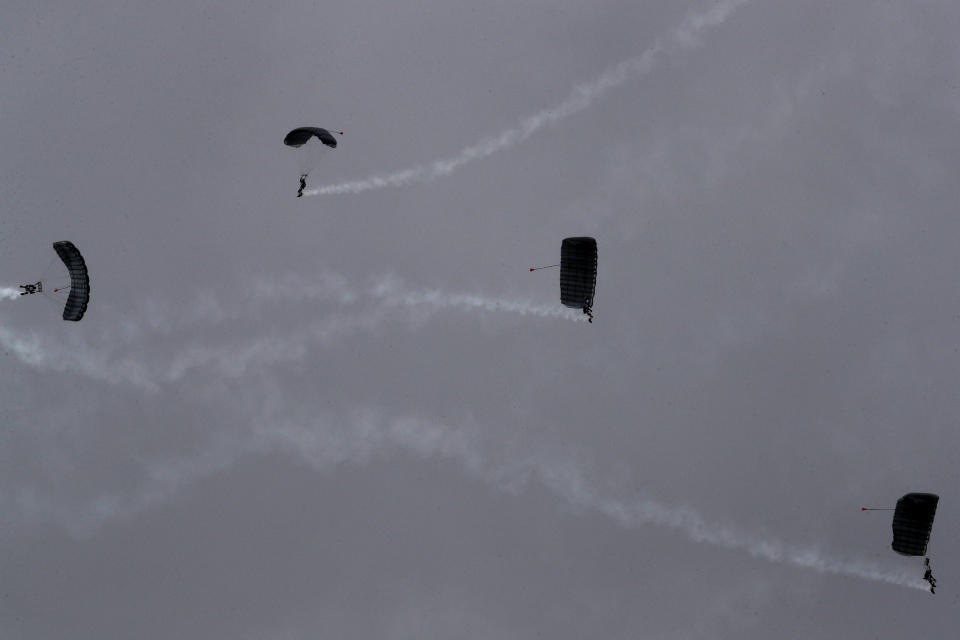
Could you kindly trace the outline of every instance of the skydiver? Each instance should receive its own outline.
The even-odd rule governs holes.
[[[297,196],[298,198],[303,196],[303,192],[306,187],[306,180],[307,174],[302,174],[300,177],[300,184]]]
[[[929,558],[925,558],[924,567],[925,565],[925,572],[923,578],[925,580],[930,584],[930,591],[932,594],[935,593],[936,581],[932,574],[932,568],[930,567]]]

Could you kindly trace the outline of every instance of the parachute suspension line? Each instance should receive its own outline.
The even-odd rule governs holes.
[[[44,281],[47,279],[46,277],[50,271],[50,270],[53,265],[59,258],[55,255],[50,260],[46,266],[41,273],[39,281]]]
[[[45,291],[55,292],[64,291],[70,291],[72,284],[70,280],[57,278],[58,279],[45,280]]]
[[[861,511],[893,511],[896,509],[892,508],[875,508],[861,507]]]
[[[49,271],[52,266],[58,259],[55,254],[54,258],[53,256],[50,260],[44,269],[41,275],[45,277]]]
[[[561,266],[560,264],[557,264],[553,265],[545,266],[533,268],[529,268],[529,271],[532,272],[538,270],[544,269],[553,268]]]
[[[57,307],[60,307],[62,304],[62,300],[58,300],[57,298],[50,294],[45,291],[41,291],[40,293],[44,300],[45,300]]]

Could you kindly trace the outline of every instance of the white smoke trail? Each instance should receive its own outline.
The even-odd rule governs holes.
[[[185,305],[147,302],[141,318],[123,316],[119,326],[106,326],[100,338],[45,337],[34,329],[17,331],[0,325],[0,345],[24,364],[44,371],[77,373],[94,380],[124,386],[130,385],[154,392],[196,370],[207,369],[227,377],[239,377],[256,368],[304,360],[314,348],[327,346],[359,332],[372,331],[385,322],[421,323],[439,313],[452,310],[464,312],[476,311],[564,319],[575,322],[585,321],[585,315],[558,305],[538,304],[528,300],[410,287],[394,276],[383,276],[367,287],[353,286],[338,274],[327,274],[308,280],[292,276],[274,280],[262,279],[247,290],[250,294],[222,300],[213,294],[206,294]],[[328,302],[333,308],[324,311],[321,318],[278,333],[269,324],[257,323],[253,335],[235,335],[224,341],[181,342],[176,349],[149,357],[141,351],[143,343],[198,326],[220,326],[232,322],[255,320],[260,312],[276,313],[276,306],[261,303],[278,301],[298,306]]]
[[[431,315],[442,310],[454,309],[466,311],[475,310],[490,312],[502,312],[525,316],[553,317],[575,321],[586,321],[582,313],[556,304],[539,304],[529,300],[491,296],[475,293],[451,292],[436,288],[411,288],[396,276],[388,275],[378,278],[371,287],[358,289],[350,286],[342,277],[327,274],[311,281],[293,275],[277,280],[262,280],[255,284],[254,291],[258,299],[264,300],[279,299],[292,302],[311,300],[330,300],[344,307],[373,303],[383,310],[399,307],[405,307]]]
[[[859,561],[847,561],[827,556],[817,549],[789,545],[777,540],[750,535],[727,526],[708,522],[689,507],[667,507],[651,500],[629,503],[612,499],[604,499],[597,496],[577,496],[571,500],[596,509],[624,526],[633,527],[643,524],[651,524],[676,530],[692,541],[727,549],[746,552],[751,556],[774,563],[794,566],[826,574],[840,575],[927,591],[927,584],[903,571],[897,572],[884,570],[872,564]]]
[[[380,450],[400,449],[425,457],[454,459],[467,474],[475,476],[496,487],[515,492],[532,478],[562,500],[578,508],[602,514],[625,528],[656,526],[676,531],[693,542],[744,553],[758,559],[832,575],[838,575],[922,590],[928,589],[924,582],[901,571],[889,571],[867,562],[843,560],[825,555],[819,549],[786,544],[778,540],[747,533],[726,525],[707,521],[690,507],[664,505],[652,500],[626,501],[602,495],[586,480],[582,468],[569,456],[524,455],[511,448],[508,456],[487,453],[482,438],[488,429],[453,428],[433,421],[414,418],[382,419],[375,414],[357,415],[346,427],[306,426],[281,419],[282,412],[267,411],[262,417],[255,437],[261,450],[281,450],[300,457],[316,468],[322,469],[345,462],[362,462]]]
[[[475,309],[490,312],[503,312],[524,315],[561,318],[573,321],[584,321],[585,317],[576,311],[556,305],[539,305],[526,300],[489,297],[477,294],[452,293],[436,289],[428,289],[412,290],[403,288],[402,282],[392,277],[382,278],[369,293],[391,307],[402,306],[420,309],[440,310],[449,308],[467,310]]]
[[[149,390],[157,390],[157,384],[151,373],[149,364],[134,358],[116,358],[111,356],[111,350],[108,346],[102,347],[82,343],[78,340],[59,340],[55,338],[45,338],[33,331],[15,331],[0,325],[0,347],[10,352],[23,363],[36,369],[61,373],[79,373],[91,379],[112,384],[130,385]]]
[[[263,406],[249,441],[231,439],[235,446],[211,455],[151,467],[147,484],[133,493],[98,496],[90,508],[67,508],[63,515],[60,508],[39,500],[28,509],[31,519],[51,518],[84,532],[110,519],[126,516],[165,500],[192,480],[225,470],[249,452],[278,450],[295,453],[320,469],[345,462],[363,462],[373,454],[398,449],[422,456],[453,459],[468,473],[502,489],[514,491],[532,478],[564,501],[579,508],[599,513],[628,528],[656,526],[674,530],[693,542],[741,552],[772,563],[923,590],[927,585],[903,572],[887,571],[869,563],[832,558],[815,549],[791,545],[706,520],[690,507],[667,506],[652,500],[629,501],[607,496],[593,487],[573,458],[519,453],[490,453],[483,439],[486,428],[457,428],[417,418],[382,420],[370,414],[314,426],[289,422],[289,406],[280,395],[272,401],[251,397],[250,402]],[[117,357],[77,343],[52,346],[34,336],[24,338],[0,326],[0,344],[26,363],[52,371],[75,371],[112,384],[131,384],[153,392],[203,366],[228,376],[242,375],[248,368],[304,358],[308,346],[338,341],[346,332],[374,327],[381,319],[376,310],[357,315],[334,315],[323,322],[282,338],[268,336],[216,347],[189,347],[177,352],[167,364],[132,356]],[[412,292],[397,285],[395,279],[387,279],[369,291],[387,300],[377,308],[406,304],[441,309],[453,306],[504,308],[503,301],[457,294]],[[344,294],[345,289],[318,289],[307,292],[322,297]],[[538,306],[520,302],[521,313],[538,313]]]
[[[0,287],[0,299],[13,300],[19,299],[21,296],[21,292],[16,289],[11,288],[7,287]]]
[[[346,419],[321,411],[322,421],[290,421],[289,406],[282,397],[249,398],[252,427],[243,438],[232,428],[228,436],[213,438],[206,448],[188,457],[151,462],[145,469],[144,484],[136,488],[95,496],[88,502],[73,506],[33,494],[19,496],[15,503],[22,522],[33,523],[53,521],[83,537],[109,521],[130,516],[170,499],[191,482],[228,470],[249,454],[279,452],[298,457],[317,470],[328,470],[346,463],[363,464],[376,457],[399,450],[425,458],[453,459],[464,472],[498,489],[515,494],[533,480],[576,509],[598,513],[631,530],[651,526],[673,530],[693,542],[742,553],[771,563],[925,591],[928,585],[902,571],[889,571],[870,563],[834,558],[815,548],[790,545],[776,539],[751,534],[725,524],[708,521],[689,506],[668,506],[650,499],[628,501],[606,496],[594,488],[572,457],[521,453],[514,446],[492,452],[483,437],[490,431],[477,424],[472,428],[458,428],[415,417],[383,419],[378,411],[359,412]]]
[[[338,313],[325,313],[323,319],[281,336],[263,336],[232,345],[209,346],[195,345],[177,354],[158,383],[172,383],[178,381],[188,372],[201,367],[213,368],[223,375],[233,377],[243,375],[252,367],[303,360],[310,353],[309,347],[335,344],[344,337],[362,331],[371,331],[389,319],[425,321],[438,313],[448,310],[498,312],[527,316],[552,317],[577,322],[585,322],[585,316],[574,310],[559,306],[537,304],[531,301],[443,291],[438,289],[418,289],[406,287],[400,279],[392,276],[381,277],[371,288],[353,288],[341,276],[327,275],[312,283],[292,276],[278,281],[262,280],[254,285],[253,292],[257,300],[279,300],[295,303],[330,301],[338,307]],[[396,315],[397,309],[407,309],[409,316]]]
[[[749,0],[729,0],[716,3],[705,12],[689,14],[666,40],[658,39],[640,56],[628,59],[608,69],[593,81],[576,86],[567,98],[554,107],[545,109],[522,120],[519,125],[467,147],[454,156],[381,176],[372,176],[365,179],[330,185],[304,191],[304,195],[354,194],[370,190],[402,186],[414,183],[425,183],[448,175],[469,162],[487,157],[525,140],[541,129],[555,124],[586,109],[610,91],[633,79],[643,77],[653,70],[658,55],[662,52],[697,49],[701,43],[699,37],[704,31],[723,24],[731,14]]]
[[[310,347],[336,344],[345,337],[363,331],[371,331],[390,319],[424,321],[445,310],[500,312],[526,316],[552,317],[577,322],[585,321],[585,316],[577,311],[557,305],[540,305],[527,300],[501,298],[431,289],[410,289],[394,276],[384,276],[368,289],[352,288],[342,277],[326,276],[311,284],[293,276],[274,282],[263,280],[253,286],[253,293],[257,300],[282,300],[286,302],[301,303],[317,300],[329,301],[337,306],[338,312],[324,314],[324,319],[281,335],[266,335],[251,339],[244,339],[238,344],[213,346],[194,345],[177,353],[157,384],[176,382],[189,372],[202,367],[211,368],[228,377],[239,377],[254,367],[304,360],[310,352]],[[408,315],[397,315],[397,309],[407,309]]]

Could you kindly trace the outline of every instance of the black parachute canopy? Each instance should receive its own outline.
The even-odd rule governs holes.
[[[597,241],[592,237],[572,237],[563,239],[561,247],[561,263],[560,278],[561,302],[564,306],[581,309],[590,316],[594,299],[596,283],[598,258]]]
[[[337,141],[329,131],[325,129],[317,127],[300,127],[289,132],[284,139],[284,144],[293,147],[300,147],[307,143],[311,137],[315,136],[325,145],[332,148],[337,148]]]
[[[88,305],[90,294],[89,278],[86,264],[78,249],[70,241],[59,241],[52,244],[53,248],[64,263],[68,270],[71,282],[69,295],[62,316],[64,320],[73,321],[78,321],[83,317]]]
[[[900,498],[897,502],[892,524],[893,536],[892,549],[898,553],[910,556],[925,556],[939,499],[938,495],[927,493],[909,493]]]

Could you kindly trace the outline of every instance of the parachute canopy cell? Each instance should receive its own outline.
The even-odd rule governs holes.
[[[319,127],[302,127],[291,130],[284,138],[284,144],[288,146],[297,148],[302,146],[315,136],[325,145],[332,148],[337,148],[337,142],[333,135],[327,130]]]
[[[581,309],[590,316],[595,293],[598,259],[598,252],[596,239],[589,237],[571,237],[563,240],[561,247],[561,263],[560,278],[561,302],[564,306]]]
[[[88,305],[90,294],[90,289],[88,271],[84,259],[77,248],[70,241],[59,241],[52,244],[54,249],[67,268],[70,276],[70,292],[62,316],[65,321],[79,321],[84,315]]]
[[[909,556],[925,556],[939,499],[938,495],[927,493],[911,493],[903,496],[897,502],[892,524],[893,536],[892,549],[898,553]]]

